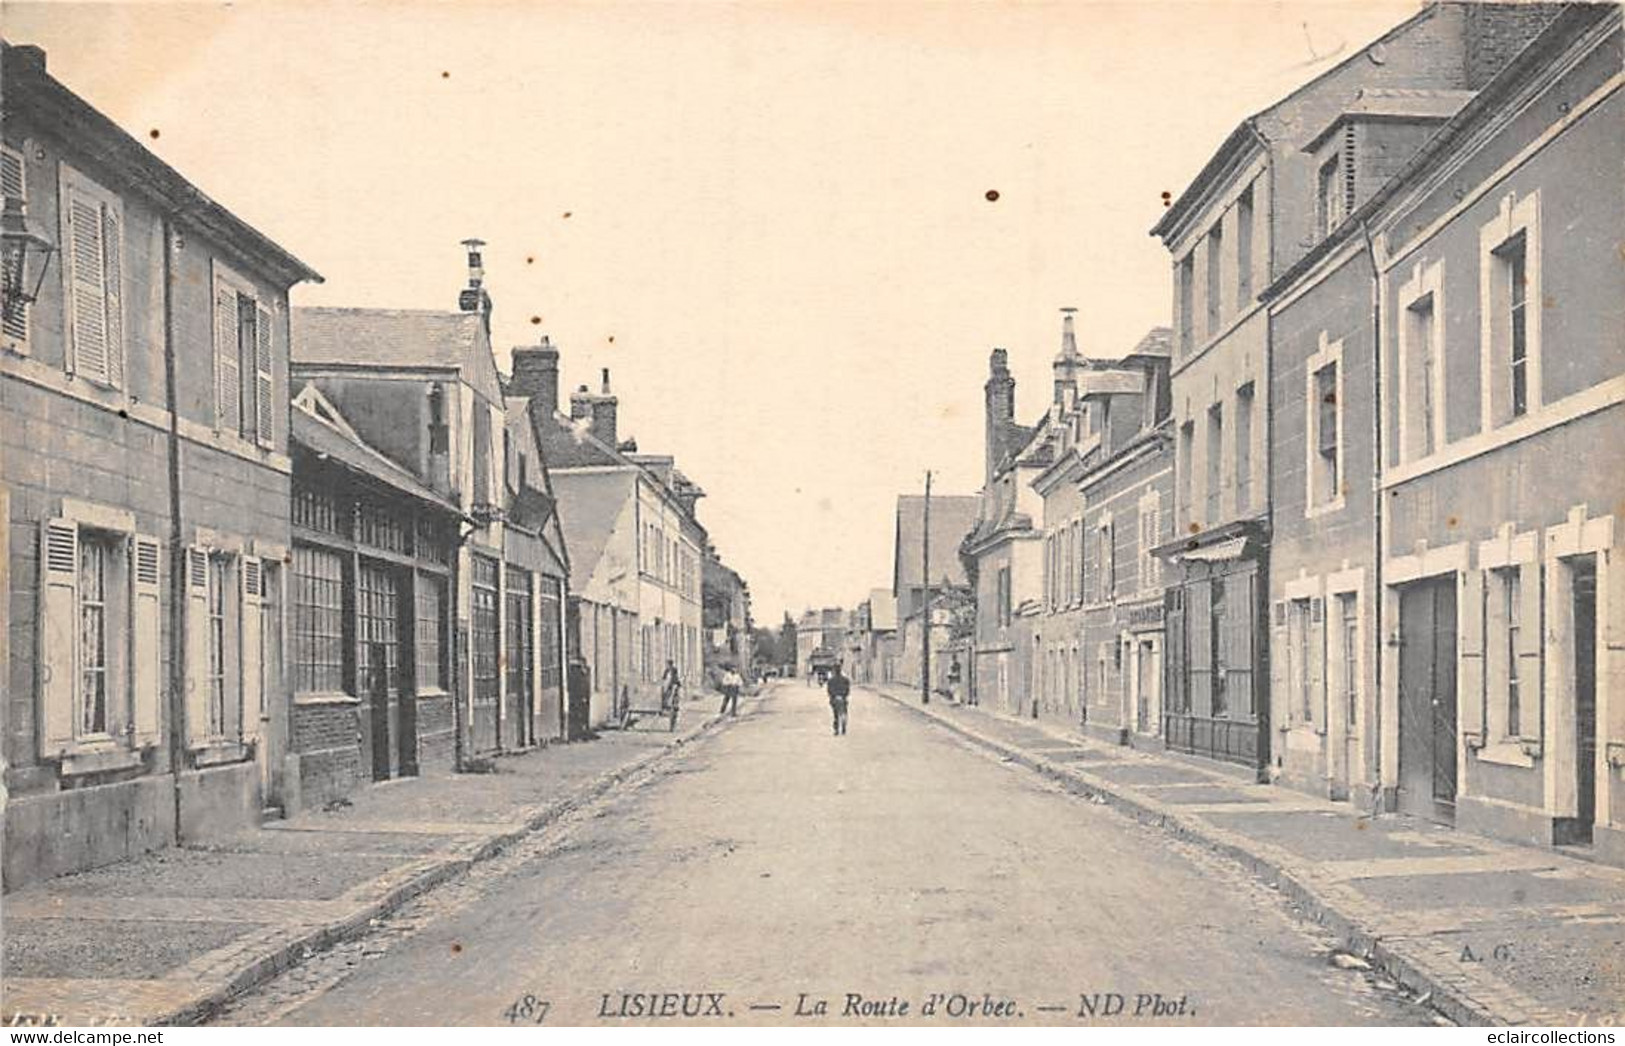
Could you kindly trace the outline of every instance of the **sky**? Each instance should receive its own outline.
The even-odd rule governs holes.
[[[1140,1],[1132,3],[471,3],[5,4],[0,29],[9,41],[45,47],[51,72],[219,201],[322,273],[326,283],[295,288],[294,304],[454,309],[465,275],[461,239],[482,237],[499,366],[545,331],[561,349],[566,390],[610,370],[622,431],[645,452],[669,454],[708,493],[698,512],[723,557],[749,581],[758,622],[809,606],[850,606],[891,582],[895,502],[935,471],[934,494],[975,494],[983,481],[983,384],[992,347],[1009,349],[1022,420],[1043,412],[1063,306],[1077,306],[1079,347],[1089,356],[1121,356],[1151,327],[1170,322],[1169,258],[1148,230],[1235,125],[1416,11],[1417,2]]]

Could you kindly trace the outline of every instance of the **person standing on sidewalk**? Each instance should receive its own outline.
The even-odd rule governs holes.
[[[843,736],[847,731],[848,707],[850,688],[850,682],[841,670],[841,666],[837,664],[832,670],[826,687],[832,712],[833,722],[833,732],[835,736]]]
[[[744,680],[730,663],[725,669],[720,680],[720,687],[722,694],[722,704],[718,714],[728,714],[736,717],[738,713],[738,701]]]
[[[679,671],[673,660],[668,659],[661,680],[661,705],[662,711],[668,710],[680,700],[681,680]]]

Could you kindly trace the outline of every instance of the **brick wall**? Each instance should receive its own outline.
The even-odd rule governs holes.
[[[300,788],[303,805],[316,807],[350,792],[364,777],[359,737],[359,706],[346,703],[296,705],[294,717],[293,748],[300,758]]]

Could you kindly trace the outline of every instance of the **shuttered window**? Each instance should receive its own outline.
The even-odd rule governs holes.
[[[0,150],[0,188],[5,199],[16,199],[26,204],[26,175],[24,162],[20,153],[8,147]],[[5,303],[3,319],[3,342],[6,347],[19,352],[27,352],[29,321],[28,306],[21,302],[9,302]],[[4,283],[11,286],[18,275],[7,270]],[[12,261],[8,252],[4,263],[9,267]]]
[[[125,347],[122,301],[122,254],[123,228],[122,207],[117,197],[66,166],[62,178],[63,261],[67,286],[69,343],[66,368],[79,377],[114,388],[123,388]]]
[[[273,311],[260,299],[251,284],[217,261],[214,267],[213,296],[214,324],[214,376],[216,429],[274,449],[281,412],[275,382],[276,329]]]

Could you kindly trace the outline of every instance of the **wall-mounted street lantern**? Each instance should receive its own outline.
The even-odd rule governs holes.
[[[0,285],[5,321],[15,320],[26,306],[36,301],[56,246],[34,221],[28,218],[24,202],[16,197],[6,196],[0,220],[0,240],[3,244],[3,251],[0,255],[0,270],[4,274]]]

